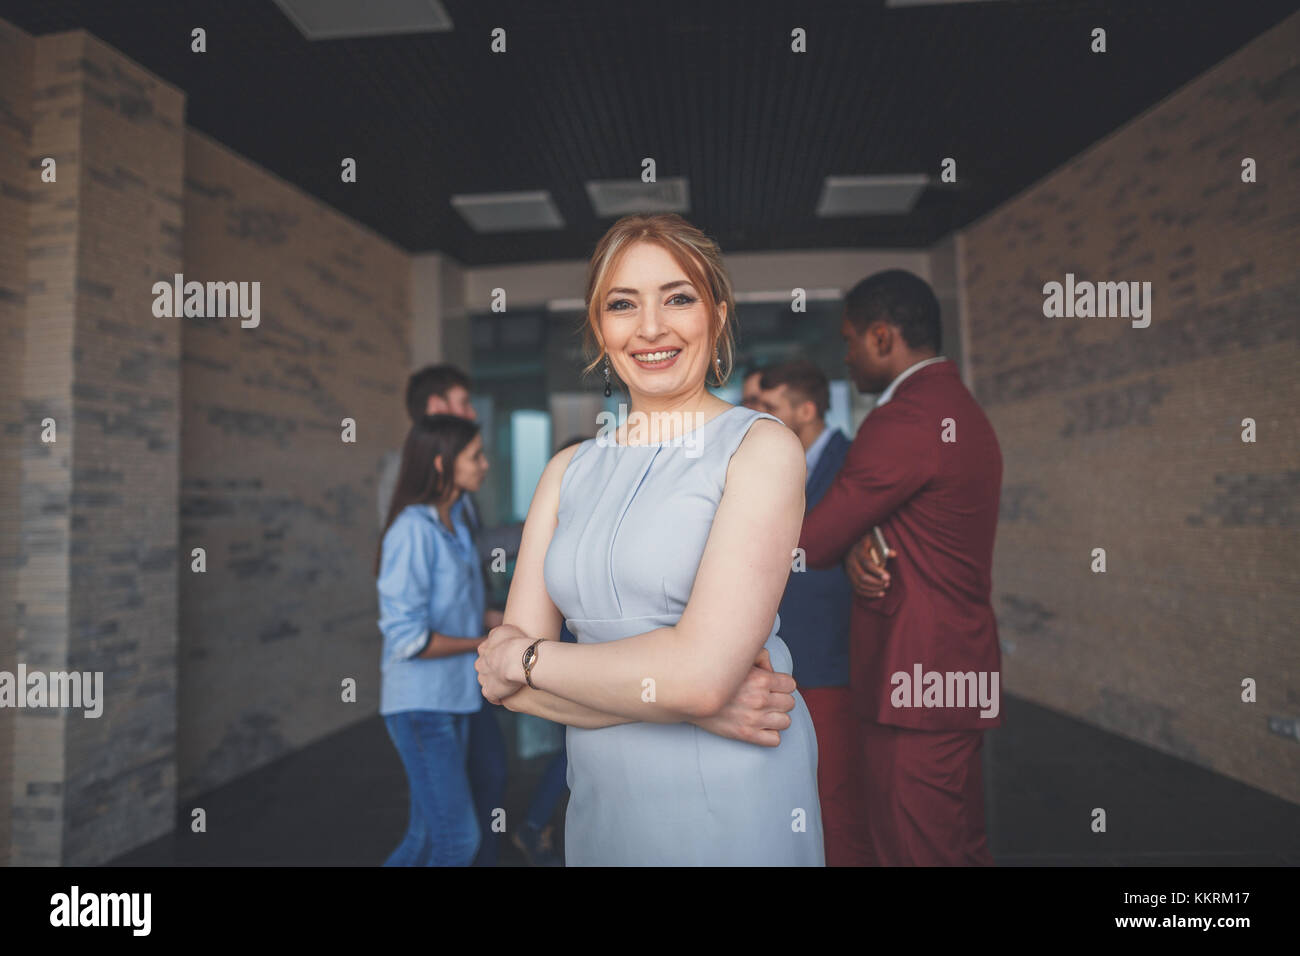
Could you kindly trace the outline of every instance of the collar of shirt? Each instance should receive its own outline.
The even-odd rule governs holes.
[[[899,374],[887,387],[876,400],[875,407],[882,405],[889,401],[897,388],[904,380],[917,371],[929,365],[948,360],[943,356],[937,356],[917,362]]]
[[[829,427],[823,427],[822,431],[806,451],[807,474],[811,476],[822,453],[831,436],[833,429]]]
[[[450,508],[450,516],[453,527],[448,529],[443,523],[440,515],[436,506],[431,504],[425,504],[429,516],[437,526],[455,537],[459,537],[459,528],[465,527],[468,533],[467,497],[462,493]],[[464,516],[465,520],[457,521],[460,516]]]

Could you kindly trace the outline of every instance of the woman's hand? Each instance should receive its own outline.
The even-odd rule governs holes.
[[[525,684],[522,662],[523,651],[533,642],[531,638],[516,626],[502,624],[492,630],[479,646],[476,669],[484,698],[493,704],[500,704],[503,699],[514,694]]]
[[[788,728],[792,722],[788,714],[795,706],[794,692],[797,686],[791,675],[772,671],[769,652],[763,648],[758,655],[754,665],[732,698],[722,709],[712,716],[693,720],[693,724],[716,735],[762,746],[777,747],[780,742],[780,731]]]

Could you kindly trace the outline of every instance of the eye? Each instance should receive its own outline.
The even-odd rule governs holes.
[[[632,307],[632,303],[626,299],[618,299],[607,303],[606,307],[607,311],[625,311],[625,309],[617,308],[619,306],[625,304]]]
[[[683,292],[679,292],[670,297],[669,302],[676,305],[690,305],[697,301],[695,297]]]

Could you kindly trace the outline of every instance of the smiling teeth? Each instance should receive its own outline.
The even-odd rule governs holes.
[[[634,355],[635,360],[645,363],[651,363],[665,360],[674,356],[680,352],[680,350],[668,350],[650,353],[642,353]]]

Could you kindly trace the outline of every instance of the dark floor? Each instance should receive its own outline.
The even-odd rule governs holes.
[[[987,817],[992,850],[999,865],[1212,865],[1300,865],[1300,807],[1224,777],[1008,695],[1004,699],[1005,727],[988,732],[986,752]],[[177,833],[113,860],[111,865],[256,865],[371,866],[379,864],[398,843],[406,825],[406,783],[402,767],[379,718],[375,716],[183,806]],[[506,802],[507,820],[519,818],[548,756],[513,765]],[[193,835],[188,828],[193,806],[207,810],[207,833]],[[1094,834],[1089,824],[1095,806],[1107,810],[1107,833]],[[501,865],[524,865],[520,854],[503,838]],[[563,800],[556,814],[557,832],[562,831]]]

